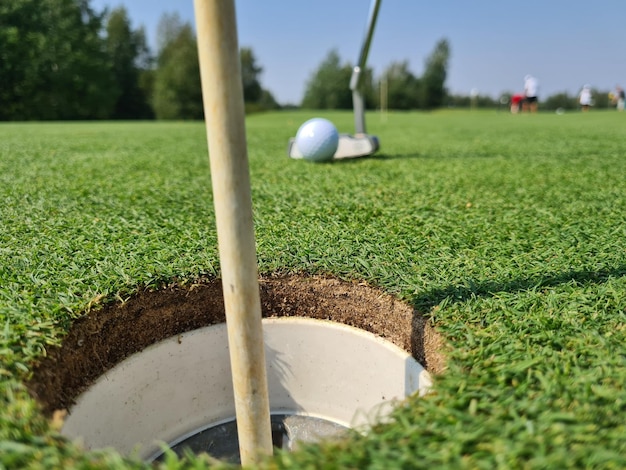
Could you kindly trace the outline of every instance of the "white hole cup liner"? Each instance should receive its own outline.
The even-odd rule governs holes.
[[[134,454],[147,460],[160,454],[163,443],[174,444],[203,430],[234,419],[235,413],[226,325],[222,323],[171,337],[127,358],[102,376],[78,398],[77,403],[71,408],[62,430],[64,436],[81,440],[87,449],[112,447],[124,455]],[[291,414],[320,418],[348,427],[367,430],[368,425],[383,419],[397,402],[414,393],[425,394],[432,383],[428,372],[405,351],[389,342],[365,331],[333,322],[291,317],[263,319],[269,397],[271,414]]]

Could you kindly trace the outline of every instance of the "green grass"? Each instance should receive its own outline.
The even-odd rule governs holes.
[[[279,456],[271,465],[280,468],[625,468],[626,456],[626,116],[613,112],[523,115],[489,112],[442,111],[430,114],[412,113],[369,114],[369,130],[381,138],[382,149],[377,157],[333,164],[315,164],[286,158],[286,141],[312,113],[261,114],[248,117],[248,141],[259,268],[261,274],[302,272],[365,280],[406,300],[430,318],[449,343],[448,371],[437,380],[435,393],[398,411],[394,423],[346,443]],[[47,346],[60,343],[69,325],[92,305],[129,296],[138,289],[220,275],[205,134],[203,123],[82,123],[0,124],[0,468],[141,467],[110,452],[87,453],[57,437],[21,385]],[[345,133],[353,129],[350,113],[324,113]],[[202,461],[191,459],[185,465],[201,467]]]

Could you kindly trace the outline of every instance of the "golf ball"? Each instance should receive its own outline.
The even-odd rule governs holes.
[[[301,125],[296,135],[296,146],[305,159],[313,161],[327,161],[332,159],[337,149],[339,140],[339,135],[337,130],[333,123],[328,120],[321,118],[314,118],[307,121]]]

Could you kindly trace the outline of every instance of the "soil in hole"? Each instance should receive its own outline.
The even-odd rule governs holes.
[[[48,349],[46,357],[35,366],[33,377],[27,386],[48,415],[52,415],[55,411],[68,409],[75,400],[96,379],[125,358],[160,340],[192,330],[225,321],[221,280],[214,279],[199,281],[192,285],[173,285],[157,291],[143,291],[122,303],[112,303],[91,312],[74,322],[61,346]],[[334,321],[368,331],[386,339],[412,354],[414,358],[433,374],[441,373],[445,366],[442,350],[444,343],[427,319],[409,305],[367,284],[320,277],[291,276],[263,278],[259,281],[263,317],[297,316]]]

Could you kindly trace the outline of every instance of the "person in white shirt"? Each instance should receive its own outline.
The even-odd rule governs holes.
[[[579,102],[581,106],[583,112],[587,112],[592,104],[592,94],[590,85],[584,85],[579,95]]]
[[[524,100],[523,109],[532,112],[536,112],[538,108],[538,82],[536,78],[531,75],[526,75],[524,79]]]

